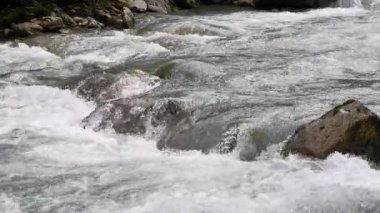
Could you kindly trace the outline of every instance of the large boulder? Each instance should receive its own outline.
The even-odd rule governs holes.
[[[143,0],[127,0],[128,8],[130,8],[131,11],[136,12],[146,12],[147,10],[147,3]]]
[[[287,155],[290,153],[298,153],[307,156],[323,159],[333,152],[338,152],[364,156],[370,160],[377,162],[380,162],[380,121],[377,115],[364,106],[362,103],[354,100],[350,100],[334,108],[318,119],[312,121],[298,128],[288,141],[284,148],[282,154]]]
[[[279,9],[283,8],[300,9],[315,8],[319,8],[328,7],[336,5],[337,0],[285,0],[287,1],[281,0],[257,0],[253,3],[255,3],[255,8],[262,9]]]

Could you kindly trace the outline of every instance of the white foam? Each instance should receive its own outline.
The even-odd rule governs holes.
[[[2,193],[0,195],[0,211],[6,213],[20,213],[22,212],[18,203],[15,199],[8,197],[6,194]]]
[[[40,47],[35,47],[26,45],[22,43],[18,43],[18,46],[14,47],[9,44],[0,44],[0,74],[4,74],[11,73],[17,71],[28,71],[32,70],[45,68],[51,66],[61,66],[62,60],[57,56]]]
[[[147,57],[148,56],[152,57],[167,53],[170,51],[156,43],[142,40],[142,37],[131,36],[124,32],[113,31],[111,35],[107,35],[90,37],[84,39],[82,38],[72,41],[68,46],[66,59],[68,62],[79,61],[88,63],[92,62],[97,63],[112,64],[116,64],[124,62],[128,59],[133,58]]]

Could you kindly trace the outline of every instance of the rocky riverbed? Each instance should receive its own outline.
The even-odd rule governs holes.
[[[360,6],[348,8],[328,8],[294,12],[286,11],[260,11],[228,6],[210,6],[167,13],[135,13],[135,27],[123,30],[104,29],[75,34],[42,34],[0,44],[0,212],[226,212],[379,212],[380,173],[372,162],[358,153],[348,152],[336,153],[328,149],[326,154],[317,159],[308,152],[290,151],[287,157],[282,156],[288,138],[289,145],[300,142],[289,137],[302,125],[315,124],[318,118],[336,106],[346,102],[336,113],[329,113],[327,117],[338,123],[347,116],[373,119],[380,111],[380,35],[380,13],[376,10],[368,10]],[[342,125],[338,132],[347,132],[351,125]],[[329,131],[337,125],[326,126],[317,131]],[[349,114],[350,107],[359,109],[364,115],[354,110]]]

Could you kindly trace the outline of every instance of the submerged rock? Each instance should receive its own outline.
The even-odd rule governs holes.
[[[288,141],[282,152],[285,155],[292,153],[297,153],[308,156],[323,159],[333,152],[338,152],[364,156],[373,161],[380,162],[380,121],[377,115],[364,106],[362,103],[354,100],[350,100],[336,107],[328,112],[320,118],[313,121],[298,128]]]
[[[140,70],[132,70],[128,72],[116,75],[108,73],[104,73],[91,76],[86,79],[79,85],[78,90],[78,94],[84,97],[89,100],[93,100],[97,102],[103,102],[116,99],[130,97],[142,94],[150,90],[159,85],[160,81],[158,77],[150,75]]]
[[[169,130],[177,129],[181,126],[191,122],[191,112],[179,101],[172,99],[165,99],[159,100],[152,98],[136,98],[130,99],[119,99],[108,103],[98,107],[87,117],[83,121],[84,128],[93,128],[94,130],[98,130],[107,128],[113,128],[117,133],[128,134],[137,134],[144,135],[147,137],[160,138],[166,136]]]

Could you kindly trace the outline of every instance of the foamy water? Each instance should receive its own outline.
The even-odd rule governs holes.
[[[97,34],[69,35],[62,55],[57,56],[44,47],[31,46],[21,43],[16,46],[0,44],[1,91],[0,99],[0,212],[6,212],[174,212],[379,212],[380,192],[380,172],[360,157],[350,156],[335,153],[325,160],[315,160],[295,155],[284,159],[279,155],[283,141],[295,127],[320,115],[331,107],[349,98],[358,99],[380,114],[379,90],[380,44],[379,14],[356,8],[335,8],[296,13],[284,12],[227,11],[209,15],[199,12],[191,16],[173,15],[140,17],[156,27],[122,32],[109,31]],[[81,120],[95,109],[96,103],[86,101],[76,95],[76,86],[92,72],[124,73],[132,69],[140,69],[152,73],[165,66],[175,71],[172,78],[150,87],[142,83],[123,91],[125,96],[150,92],[158,97],[174,96],[193,106],[212,105],[225,107],[206,122],[205,127],[233,121],[245,122],[251,127],[260,129],[265,139],[273,143],[255,162],[239,161],[239,150],[229,154],[203,154],[198,151],[158,151],[155,142],[137,135],[120,135],[109,129],[96,132],[82,127]],[[190,34],[180,35],[174,31],[184,25],[210,29],[215,35]],[[88,64],[97,64],[94,69]]]

